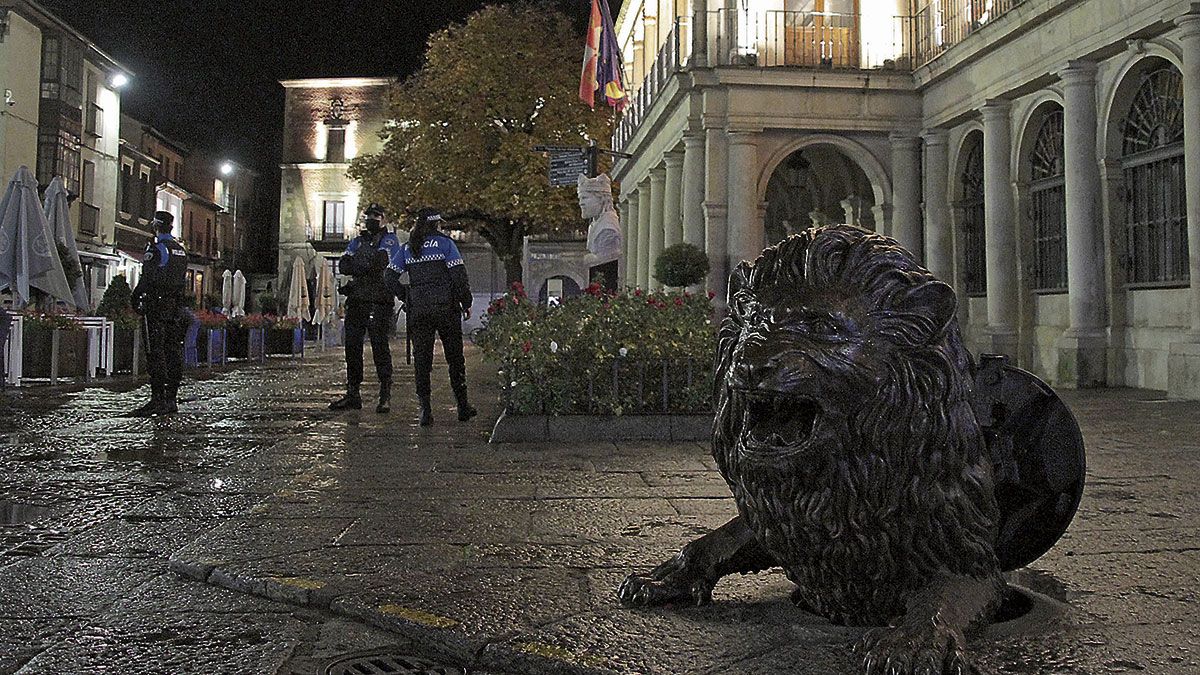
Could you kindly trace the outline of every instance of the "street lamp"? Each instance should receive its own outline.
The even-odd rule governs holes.
[[[221,174],[225,176],[229,176],[233,173],[234,169],[232,162],[226,161],[221,164],[220,169]]]
[[[129,82],[129,78],[125,73],[117,72],[111,77],[110,82],[111,86],[115,89],[123,89]]]

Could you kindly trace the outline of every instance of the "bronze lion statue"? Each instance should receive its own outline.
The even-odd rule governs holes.
[[[835,225],[807,230],[765,250],[753,264],[743,262],[729,280],[729,313],[719,333],[713,454],[736,500],[739,517],[684,547],[679,554],[646,574],[628,576],[617,593],[624,606],[711,601],[712,587],[725,575],[782,567],[796,587],[792,599],[805,609],[846,626],[885,626],[868,632],[856,647],[867,673],[969,673],[963,633],[990,620],[1006,590],[996,551],[998,509],[987,446],[972,406],[973,362],[960,337],[954,291],[927,271],[894,240],[853,226]]]

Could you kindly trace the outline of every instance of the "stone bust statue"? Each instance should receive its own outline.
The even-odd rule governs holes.
[[[605,174],[591,179],[581,174],[578,180],[578,197],[582,217],[590,220],[587,238],[587,247],[596,264],[607,262],[618,258],[621,254],[623,246],[623,239],[618,215],[613,204],[612,196],[611,179]]]

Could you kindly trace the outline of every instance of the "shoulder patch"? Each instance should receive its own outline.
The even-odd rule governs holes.
[[[151,251],[147,251],[143,257],[143,261],[146,262],[152,261],[154,258],[154,253]]]

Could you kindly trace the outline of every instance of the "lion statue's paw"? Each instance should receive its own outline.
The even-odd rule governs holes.
[[[874,629],[868,632],[854,647],[855,654],[861,655],[864,675],[974,675],[979,672],[971,664],[964,647],[964,638],[960,632],[935,619],[924,623],[916,625],[905,623],[893,627]]]
[[[688,563],[686,557],[681,555],[657,567],[648,574],[632,574],[627,577],[618,589],[617,596],[624,607],[645,607],[686,602],[698,605],[704,605],[712,603],[712,591],[714,583],[701,574],[697,574]]]

